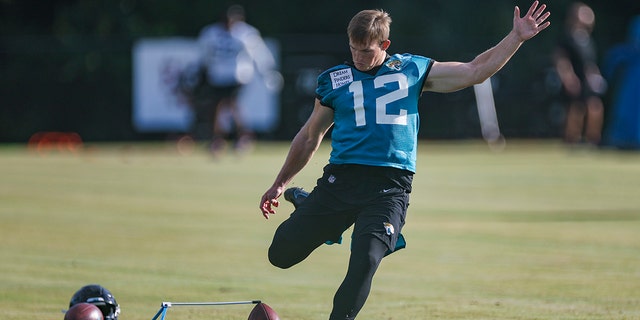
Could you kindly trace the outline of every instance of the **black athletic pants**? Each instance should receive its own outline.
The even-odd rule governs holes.
[[[382,259],[389,250],[393,250],[404,223],[411,185],[412,174],[402,170],[361,166],[338,166],[330,165],[325,168],[325,173],[307,199],[276,230],[269,252],[269,260],[275,267],[288,268],[302,261],[314,250],[327,241],[338,242],[343,232],[354,225],[351,243],[351,252],[347,273],[335,296],[330,320],[353,320],[363,306],[369,294],[373,277]]]

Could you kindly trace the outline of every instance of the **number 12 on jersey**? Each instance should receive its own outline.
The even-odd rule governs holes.
[[[381,88],[389,84],[397,83],[398,89],[387,93],[375,99],[376,124],[384,124],[407,125],[407,109],[400,109],[399,114],[391,114],[387,113],[387,106],[392,103],[408,96],[408,81],[405,74],[399,73],[378,76],[374,80],[374,89]],[[364,103],[365,99],[363,85],[362,81],[355,81],[350,84],[348,89],[353,95],[354,110],[356,126],[366,126],[366,121]],[[369,94],[373,94],[377,91],[370,91]]]

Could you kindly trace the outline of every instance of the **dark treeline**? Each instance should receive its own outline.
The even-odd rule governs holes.
[[[150,0],[0,0],[0,142],[23,142],[37,131],[73,131],[90,141],[115,141],[157,138],[135,132],[131,124],[132,94],[132,46],[140,38],[177,36],[194,38],[203,26],[217,20],[232,1],[193,0],[173,1]],[[282,100],[283,122],[269,138],[289,138],[300,124],[285,117],[300,108],[301,100],[314,98],[297,94],[291,86],[296,69],[308,62],[310,67],[321,68],[349,57],[345,31],[348,21],[357,11],[367,8],[383,8],[393,16],[391,52],[409,52],[429,56],[439,60],[468,60],[497,42],[510,30],[514,4],[524,11],[531,5],[528,1],[490,0],[478,1],[460,0],[398,1],[385,0],[327,1],[247,1],[233,1],[246,7],[248,22],[260,29],[264,36],[279,40],[281,48],[281,64],[285,82]],[[498,76],[496,102],[503,132],[513,137],[556,137],[559,133],[561,113],[554,107],[552,90],[548,88],[548,70],[552,49],[562,29],[564,13],[571,0],[549,0],[552,27],[524,46],[513,60]],[[421,136],[432,138],[459,138],[474,137],[480,134],[474,109],[472,91],[464,90],[450,95],[429,94],[422,102],[426,105]],[[628,21],[640,11],[638,0],[584,1],[595,9],[597,22],[595,34],[601,56],[611,46],[625,40]],[[312,60],[317,56],[331,57],[322,61]],[[533,96],[543,90],[545,94]]]

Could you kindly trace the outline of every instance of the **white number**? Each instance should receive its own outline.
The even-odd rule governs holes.
[[[349,89],[353,94],[354,103],[354,107],[356,126],[362,126],[366,125],[366,122],[364,106],[364,99],[362,81],[357,81],[350,84]]]
[[[405,74],[395,74],[385,75],[378,77],[374,80],[374,87],[379,88],[391,83],[397,83],[399,87],[397,90],[390,92],[376,99],[376,124],[388,124],[407,125],[407,109],[400,109],[399,114],[387,114],[387,105],[404,98],[408,96],[408,82]],[[366,125],[363,86],[361,81],[354,81],[349,86],[349,90],[353,95],[356,126],[362,126]]]

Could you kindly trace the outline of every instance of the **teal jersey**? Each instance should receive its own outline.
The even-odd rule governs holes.
[[[332,108],[334,112],[334,127],[332,133],[332,150],[329,162],[333,164],[356,164],[397,168],[415,172],[416,168],[417,138],[419,125],[418,102],[425,81],[433,61],[429,58],[408,54],[395,54],[387,59],[380,67],[368,72],[360,72],[352,65],[344,64],[333,67],[319,75],[316,94],[322,105]]]

